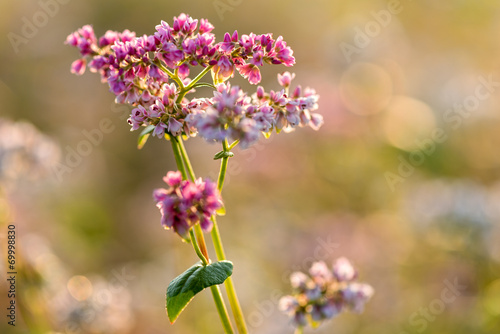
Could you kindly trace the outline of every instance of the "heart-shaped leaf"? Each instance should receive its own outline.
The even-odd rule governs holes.
[[[203,266],[201,263],[196,264],[188,269],[183,273],[171,281],[167,289],[166,300],[166,304],[167,312],[170,322],[174,323],[177,318],[187,305],[191,301],[195,295],[204,289],[211,286],[221,284],[232,274],[233,266],[232,262],[228,261],[220,261]]]

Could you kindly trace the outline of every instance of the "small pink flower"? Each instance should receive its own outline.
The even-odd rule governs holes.
[[[214,27],[207,19],[203,19],[203,17],[200,21],[200,25],[199,32],[200,34],[209,33],[214,29]]]
[[[287,71],[282,74],[278,74],[278,81],[281,86],[285,88],[289,87],[291,83],[291,82],[295,77],[295,73],[291,74]]]
[[[237,67],[239,72],[243,77],[248,79],[248,81],[252,84],[258,84],[261,80],[261,76],[259,68],[255,65],[251,64],[244,64],[246,65],[239,66]]]
[[[353,266],[352,265],[349,260],[344,257],[340,257],[342,258],[337,259],[333,266],[333,274],[338,281],[341,282],[348,282],[353,280],[357,277],[357,273]]]
[[[182,181],[182,175],[180,171],[169,171],[165,177],[163,179],[165,183],[172,187],[176,187],[180,185]]]
[[[213,72],[214,76],[218,82],[223,82],[227,80],[229,78],[233,76],[235,66],[227,56],[224,55],[223,54],[212,69],[212,74]]]
[[[168,126],[164,123],[160,121],[159,121],[157,125],[155,127],[153,131],[153,136],[155,136],[162,139],[165,134],[165,130],[166,130]]]
[[[172,135],[177,136],[181,134],[182,134],[183,126],[183,124],[179,121],[173,117],[170,117],[168,121],[168,130]]]
[[[85,72],[86,66],[86,62],[87,62],[85,58],[81,58],[73,62],[71,66],[71,73],[79,75],[81,75]]]
[[[190,72],[190,69],[188,64],[184,63],[178,69],[178,74],[181,79],[184,79],[188,77]]]
[[[372,297],[374,293],[374,288],[367,284],[357,283],[350,283],[342,292],[343,297],[346,302],[353,312],[358,313],[362,312],[367,301]]]

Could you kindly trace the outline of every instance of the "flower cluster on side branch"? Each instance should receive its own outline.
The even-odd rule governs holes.
[[[218,209],[222,207],[222,202],[219,191],[217,189],[216,184],[208,180],[197,179],[194,182],[183,180],[180,172],[169,171],[163,180],[169,187],[168,189],[162,188],[154,190],[153,196],[162,215],[161,223],[167,229],[172,229],[184,239],[188,239],[188,233],[191,227],[198,223],[204,231],[209,232],[212,228],[213,224],[210,218]]]
[[[362,313],[365,303],[371,298],[374,292],[373,288],[367,284],[356,282],[357,274],[350,261],[345,258],[338,258],[331,269],[322,261],[313,263],[308,274],[301,272],[293,272],[290,278],[294,294],[282,297],[279,306],[281,310],[289,315],[292,319],[292,323],[297,327],[304,327],[309,323],[315,328],[323,321],[333,318],[345,310],[349,310],[356,313]]]

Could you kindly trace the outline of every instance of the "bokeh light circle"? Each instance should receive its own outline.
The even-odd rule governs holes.
[[[369,115],[377,113],[383,110],[389,102],[393,93],[393,82],[390,76],[385,69],[377,65],[369,63],[354,63],[343,74],[340,81],[340,96],[342,101],[348,110],[355,114],[362,115]]]
[[[87,299],[92,295],[93,289],[92,284],[88,278],[84,276],[80,275],[75,275],[69,279],[67,284],[67,288],[72,297],[79,301],[83,301]]]
[[[382,121],[382,127],[386,140],[392,145],[398,148],[409,151],[417,150],[419,141],[427,139],[432,135],[432,131],[436,126],[436,119],[430,107],[426,104],[416,99],[404,96],[395,96],[386,109]]]

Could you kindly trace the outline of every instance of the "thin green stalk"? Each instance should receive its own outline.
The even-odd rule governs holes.
[[[218,286],[210,286],[211,290],[218,313],[226,334],[234,334],[227,310],[224,304],[221,293]],[[198,241],[199,245],[196,244],[193,230],[191,229],[190,233],[193,245],[200,259],[206,258],[206,266],[210,261],[206,247],[205,241],[199,225],[197,223],[194,227],[196,234],[199,235]],[[183,154],[181,152],[185,148],[179,145],[180,139],[170,134],[170,139],[177,166],[184,180],[187,179],[186,169],[182,158]]]
[[[160,60],[158,60],[153,63],[160,69],[166,73],[167,73],[168,76],[178,84],[181,90],[182,90],[186,87],[184,85],[178,76],[170,71],[167,67],[163,66],[163,65]]]
[[[170,134],[169,135],[172,148],[178,170],[181,172],[182,178],[186,180],[187,178],[187,174],[183,164],[181,152],[179,146],[178,139],[174,136]]]
[[[220,193],[221,191],[222,193],[223,183],[224,185],[225,175],[226,175],[229,156],[226,156],[222,158],[222,159],[219,173],[217,187]],[[227,139],[225,139],[222,144],[223,148],[224,151],[228,151],[228,144]]]
[[[238,331],[241,334],[247,334],[248,332],[243,314],[231,276],[226,279],[225,284],[229,302],[231,307]],[[226,258],[223,246],[215,216],[212,216],[213,227],[211,233],[212,238],[217,257],[219,261],[226,260]],[[180,153],[186,165],[188,172],[192,179],[196,178],[184,146],[181,141],[179,141]],[[227,168],[227,165],[229,157],[222,158],[221,167],[218,180],[218,188],[221,192]],[[228,150],[227,139],[223,143],[223,148],[226,152]]]
[[[247,334],[248,332],[243,314],[236,292],[231,276],[226,279],[224,283],[227,291],[228,298],[238,330],[239,334]],[[216,216],[212,216],[213,226],[211,233],[212,238],[217,257],[219,261],[226,260],[226,258],[218,227],[215,217]]]
[[[200,250],[206,259],[210,262],[205,240],[203,232],[199,224],[196,224],[194,227],[194,232],[198,241]]]
[[[219,315],[225,331],[225,333],[230,334],[234,334],[234,332],[229,318],[228,313],[223,301],[219,287],[216,285],[214,285],[210,287]]]
[[[231,276],[225,282],[226,290],[228,295],[228,299],[236,322],[236,325],[240,334],[247,334],[248,332],[243,314]],[[219,261],[226,260],[226,258],[223,246],[215,216],[212,216],[213,227],[211,233],[212,238],[217,257]],[[222,158],[218,180],[217,187],[220,193],[222,191],[228,164],[229,156],[227,156]],[[229,151],[227,139],[222,142],[223,151]],[[237,144],[233,143],[233,147]]]
[[[185,90],[188,91],[204,76],[212,69],[213,65],[209,65],[201,72],[190,82],[188,86],[185,87]]]
[[[187,171],[191,180],[194,181],[196,177],[195,176],[193,168],[186,150],[182,139],[180,137],[179,140],[179,146],[181,155],[186,167]]]
[[[239,142],[239,140],[235,140],[228,148],[229,151],[235,147]]]
[[[190,229],[189,233],[190,233],[191,242],[196,253],[202,262],[204,266],[207,266],[209,264],[207,258],[202,253],[198,244],[196,241],[196,238],[193,229]]]

